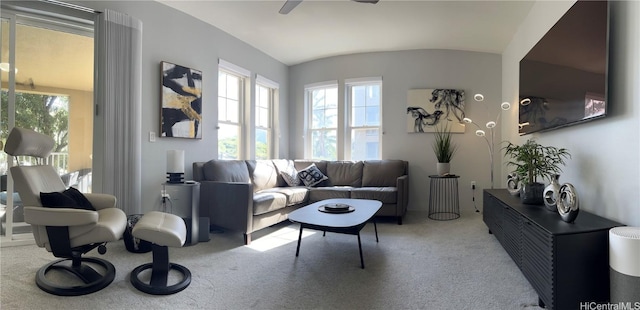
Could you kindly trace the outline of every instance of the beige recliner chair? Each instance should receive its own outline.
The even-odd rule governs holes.
[[[63,182],[52,166],[43,164],[33,166],[13,166],[10,170],[17,191],[23,201],[25,222],[31,224],[36,243],[39,247],[43,247],[61,259],[52,262],[44,266],[37,272],[36,283],[43,290],[54,295],[71,296],[93,293],[109,285],[115,279],[115,266],[104,259],[85,257],[80,256],[97,247],[101,255],[106,252],[105,242],[120,240],[126,227],[126,214],[115,206],[116,200],[115,196],[104,194],[84,194],[96,211],[63,206],[52,207],[42,206],[40,193],[64,192],[66,188]],[[14,128],[9,134],[4,149],[7,154],[14,156],[32,156],[44,159],[49,155],[54,145],[53,139],[47,136],[28,129]],[[76,277],[78,281],[69,281],[69,277],[58,276],[59,282],[54,281],[55,276],[46,276],[53,270],[64,270]]]

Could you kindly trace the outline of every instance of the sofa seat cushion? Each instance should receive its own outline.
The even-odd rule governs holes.
[[[353,187],[347,186],[337,186],[333,187],[329,187],[309,188],[309,202],[315,202],[327,199],[342,198],[350,198],[351,194],[350,194]]]
[[[309,197],[309,190],[305,187],[275,187],[277,188],[267,189],[260,192],[263,193],[279,193],[284,195],[287,197],[287,201],[286,205],[291,206],[307,202]]]
[[[358,199],[367,199],[380,201],[384,204],[393,204],[397,203],[397,187],[363,187],[361,188],[354,188],[351,192],[351,198]]]
[[[253,214],[256,215],[264,214],[270,212],[281,209],[286,207],[287,198],[284,194],[275,192],[256,192],[253,196]]]

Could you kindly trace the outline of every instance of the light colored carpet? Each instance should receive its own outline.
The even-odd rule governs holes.
[[[99,292],[79,297],[61,297],[48,294],[36,287],[34,279],[36,271],[54,257],[36,245],[1,248],[0,308],[5,309],[487,309],[538,309],[536,293],[493,235],[489,235],[480,213],[463,213],[461,218],[453,221],[433,221],[424,212],[409,212],[401,226],[392,221],[378,220],[380,242],[376,244],[373,224],[368,224],[361,232],[365,269],[360,268],[356,236],[328,233],[324,238],[321,232],[305,231],[299,258],[295,256],[298,225],[285,223],[267,229],[255,235],[251,247],[243,246],[241,233],[211,233],[211,241],[187,247],[170,249],[170,260],[190,268],[193,276],[191,285],[181,293],[165,296],[147,295],[136,290],[129,282],[129,272],[136,266],[151,261],[151,253],[136,254],[126,251],[123,241],[109,244],[107,254],[99,255],[95,250],[88,254],[109,260],[116,266],[117,274],[113,283]]]

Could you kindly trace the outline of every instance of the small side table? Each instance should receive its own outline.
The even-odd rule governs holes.
[[[169,200],[166,204],[166,210],[163,211],[180,216],[185,222],[187,230],[187,233],[185,245],[193,245],[199,243],[199,209],[200,187],[200,183],[191,181],[188,183],[163,183],[163,188],[169,196]]]
[[[458,178],[461,176],[453,175],[448,175],[444,176],[436,175],[430,175],[430,190],[429,213],[428,217],[434,220],[452,220],[460,218],[458,188]]]

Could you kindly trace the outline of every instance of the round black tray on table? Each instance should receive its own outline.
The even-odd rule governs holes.
[[[331,204],[326,204],[318,207],[319,212],[332,213],[347,213],[352,212],[356,209],[354,207],[347,204],[337,203],[329,203]]]

